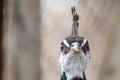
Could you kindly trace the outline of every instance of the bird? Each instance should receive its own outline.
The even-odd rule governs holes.
[[[88,40],[82,37],[76,36],[71,35],[71,36],[68,37],[64,39],[61,43],[59,59],[60,65],[61,65],[62,75],[60,80],[88,80],[86,79],[85,70],[90,60],[90,52]]]

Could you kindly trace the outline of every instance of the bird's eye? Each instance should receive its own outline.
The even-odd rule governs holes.
[[[63,50],[63,46],[61,46],[61,50]]]
[[[73,45],[72,43],[71,47],[75,46]]]

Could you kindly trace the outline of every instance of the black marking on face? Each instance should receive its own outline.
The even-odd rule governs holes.
[[[90,50],[88,40],[84,45],[83,47],[82,45],[82,49],[85,54],[86,54],[86,52]]]
[[[66,54],[69,52],[70,48],[71,47],[67,47],[63,42],[62,40],[61,47],[61,52],[64,52]]]

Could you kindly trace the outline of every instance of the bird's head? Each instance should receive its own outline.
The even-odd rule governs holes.
[[[85,54],[88,50],[89,51],[88,41],[82,37],[76,36],[70,36],[68,37],[62,41],[61,46],[61,52],[64,52],[66,55],[71,51],[75,53],[80,53],[78,52],[83,51]]]

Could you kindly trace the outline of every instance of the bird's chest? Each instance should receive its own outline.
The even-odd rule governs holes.
[[[68,57],[67,55],[66,57],[64,65],[64,67],[67,71],[72,70],[72,71],[76,71],[80,70],[80,71],[85,69],[86,64],[83,58],[79,55],[74,55],[70,57],[71,56]]]

